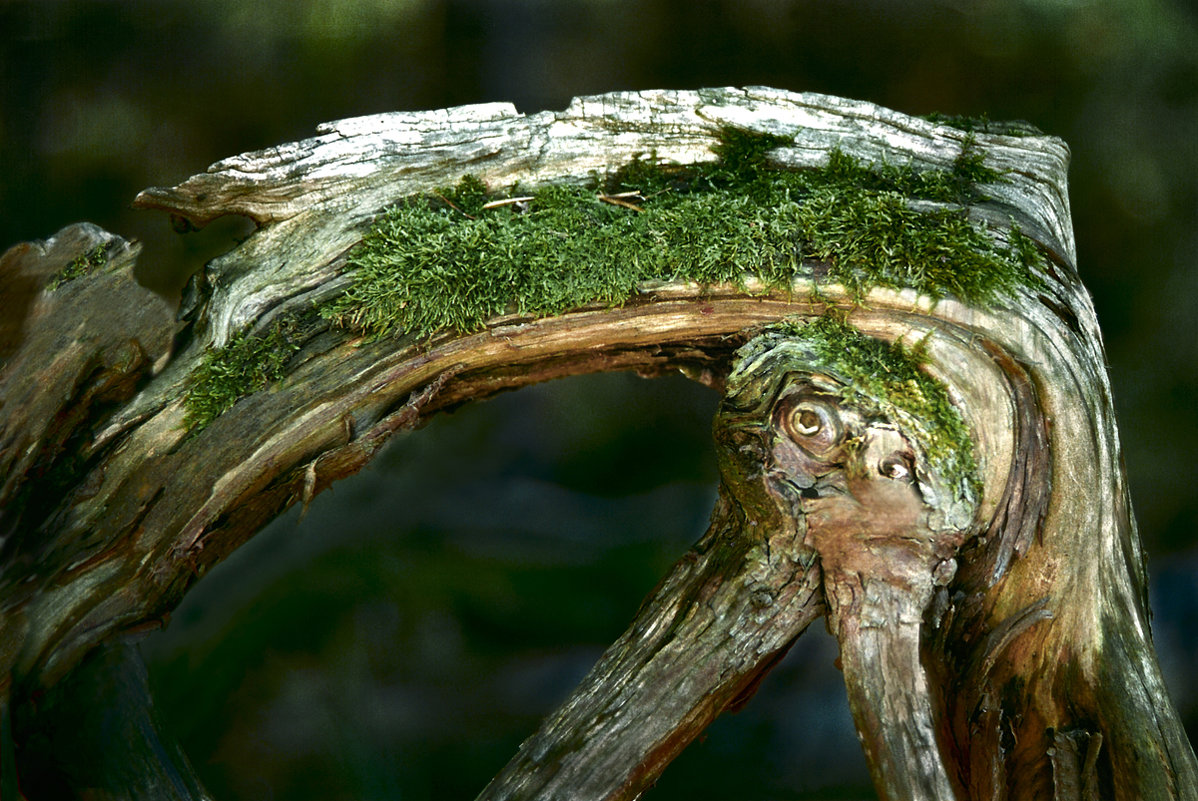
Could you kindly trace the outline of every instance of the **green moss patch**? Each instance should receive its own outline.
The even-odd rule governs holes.
[[[48,291],[53,291],[63,284],[91,273],[107,265],[108,261],[108,255],[104,245],[98,245],[75,257],[70,263],[51,278],[46,287]]]
[[[204,356],[199,366],[191,376],[186,399],[185,425],[198,431],[232,406],[238,399],[264,388],[283,377],[286,362],[299,348],[294,320],[281,318],[270,325],[263,335],[244,333],[236,336],[224,347],[210,349]]]
[[[322,311],[338,323],[372,337],[401,333],[423,337],[444,329],[466,332],[480,329],[488,318],[510,312],[545,317],[590,303],[620,304],[633,295],[639,283],[653,280],[740,283],[747,274],[759,278],[769,289],[788,288],[796,277],[819,275],[821,281],[843,284],[859,299],[873,286],[914,289],[935,299],[951,296],[983,305],[1034,279],[1028,248],[1003,247],[965,217],[965,205],[985,199],[978,185],[1003,180],[967,142],[952,170],[925,170],[893,166],[869,167],[836,150],[824,169],[782,170],[770,165],[766,154],[791,140],[729,129],[716,147],[720,162],[682,169],[638,160],[603,187],[547,186],[530,193],[531,200],[489,206],[477,180],[467,177],[458,187],[407,200],[381,215],[349,260],[355,271],[355,285]],[[955,204],[931,210],[913,207],[912,199]]]
[[[837,315],[829,314],[808,322],[785,322],[767,329],[767,333],[780,334],[799,343],[808,353],[813,365],[845,384],[842,399],[847,403],[895,423],[923,448],[929,467],[946,482],[960,500],[975,498],[980,487],[972,440],[960,413],[952,403],[945,386],[922,369],[927,360],[921,349],[905,347],[902,343],[890,343],[865,335]]]

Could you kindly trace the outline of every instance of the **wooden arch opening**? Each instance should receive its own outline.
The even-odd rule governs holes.
[[[842,98],[752,88],[615,94],[575,100],[567,110],[526,116],[503,104],[329,122],[310,140],[228,159],[175,187],[145,190],[135,202],[196,226],[231,213],[254,219],[258,230],[194,280],[177,316],[131,279],[138,246],[85,223],[6,253],[3,266],[44,287],[31,307],[21,344],[0,370],[0,559],[0,659],[6,744],[0,793],[12,794],[46,749],[39,726],[101,694],[122,699],[122,753],[55,754],[54,782],[107,797],[204,797],[185,760],[155,733],[142,678],[108,642],[158,623],[205,572],[276,516],[365,465],[389,438],[467,401],[553,378],[600,371],[681,372],[723,393],[714,431],[723,480],[709,530],[647,598],[634,622],[479,798],[636,798],[720,711],[741,704],[798,634],[826,613],[839,642],[850,704],[879,796],[890,799],[1198,798],[1195,757],[1165,693],[1149,635],[1142,553],[1130,513],[1097,323],[1078,275],[1065,184],[1068,151],[1062,142],[1015,125],[962,130]],[[530,220],[553,198],[588,205],[575,228],[552,233],[539,250],[568,249],[594,230],[601,205],[626,214],[594,242],[641,236],[657,265],[629,284],[626,259],[581,297],[558,290],[591,277],[598,258],[538,276],[548,300],[503,293],[505,282],[523,280],[524,236],[475,223],[483,210],[531,203]],[[369,287],[372,235],[397,242],[419,269],[452,250],[468,263],[492,244],[521,256],[497,272],[419,273],[448,304],[420,307],[414,280]],[[635,227],[660,196],[694,195],[735,189],[665,220],[669,237]],[[605,185],[614,174],[643,184],[626,194]]]

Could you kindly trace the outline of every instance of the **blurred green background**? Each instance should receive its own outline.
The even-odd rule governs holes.
[[[1103,326],[1135,507],[1151,560],[1156,637],[1175,699],[1198,734],[1198,637],[1198,496],[1193,480],[1198,441],[1198,20],[1194,7],[1170,0],[1114,0],[707,2],[688,0],[249,0],[85,2],[0,0],[0,246],[43,237],[76,220],[89,220],[145,244],[139,276],[164,294],[249,229],[237,220],[222,220],[200,233],[176,236],[162,216],[128,209],[141,187],[175,184],[222,157],[306,137],[321,120],[506,99],[525,112],[561,108],[575,95],[625,89],[761,84],[863,98],[901,110],[1027,119],[1073,148],[1071,191],[1080,265]],[[680,378],[649,381],[617,375],[585,377],[526,390],[456,412],[390,447],[368,470],[319,497],[304,520],[290,512],[198,585],[167,630],[143,643],[162,711],[217,799],[441,799],[473,797],[628,622],[644,594],[704,528],[716,481],[708,431],[715,395]],[[822,631],[807,634],[744,712],[722,719],[669,769],[650,799],[872,798],[833,662],[836,647]]]

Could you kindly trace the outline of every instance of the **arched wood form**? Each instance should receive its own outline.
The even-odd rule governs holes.
[[[1150,639],[1143,562],[1128,500],[1097,322],[1077,272],[1065,181],[1068,152],[1062,141],[1017,130],[967,132],[851,100],[752,88],[615,94],[575,100],[567,110],[522,116],[505,104],[367,117],[322,125],[315,138],[225,160],[176,187],[145,190],[135,202],[198,226],[228,213],[251,217],[258,230],[193,281],[178,317],[131,279],[138,245],[84,224],[6,252],[1,269],[44,288],[29,308],[21,340],[0,371],[0,651],[6,757],[0,764],[0,793],[15,792],[14,769],[110,797],[203,797],[183,758],[155,742],[148,703],[131,702],[127,760],[106,749],[88,769],[64,767],[80,754],[47,754],[48,735],[108,674],[130,676],[120,638],[160,622],[196,580],[274,517],[362,467],[392,434],[416,429],[440,410],[533,382],[598,370],[680,371],[727,392],[715,428],[724,481],[710,529],[650,596],[630,628],[480,797],[488,799],[634,799],[718,713],[747,699],[762,676],[811,621],[827,613],[840,643],[850,703],[880,796],[889,799],[1198,799],[1198,765],[1164,688]],[[312,312],[355,280],[348,254],[384,207],[474,174],[491,186],[586,183],[643,158],[685,165],[712,162],[720,130],[727,127],[788,137],[767,156],[778,169],[821,168],[835,151],[869,164],[948,170],[969,147],[1004,177],[961,213],[1003,243],[1017,226],[1045,256],[1033,279],[984,304],[878,285],[857,296],[805,262],[786,288],[770,288],[755,279],[705,286],[680,280],[647,283],[621,305],[586,304],[553,316],[503,314],[474,331],[365,338]],[[975,490],[957,497],[931,464],[920,426],[844,389],[853,379],[805,344],[802,320],[842,320],[858,336],[919,351],[969,433],[977,465]],[[281,379],[241,400],[200,430],[188,426],[186,396],[207,353],[287,318],[293,345]],[[789,418],[798,397],[825,406],[842,439],[816,454],[801,439],[819,426]],[[52,277],[75,259],[94,260],[92,273],[51,288]],[[137,681],[125,679],[123,698],[143,698]]]

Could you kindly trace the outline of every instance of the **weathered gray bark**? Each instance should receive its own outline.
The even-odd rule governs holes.
[[[43,285],[63,264],[101,244],[109,256],[105,269],[36,296],[18,347],[0,370],[0,689],[14,722],[19,764],[40,758],[33,733],[44,721],[33,699],[64,680],[85,688],[86,655],[129,632],[157,625],[197,578],[276,515],[364,465],[391,434],[417,428],[439,410],[536,381],[597,370],[682,371],[729,392],[716,425],[724,484],[710,530],[649,598],[633,625],[483,794],[484,798],[634,798],[721,711],[738,703],[811,621],[826,611],[840,643],[850,703],[880,795],[892,799],[1198,799],[1198,766],[1164,689],[1150,640],[1142,558],[1128,503],[1097,323],[1076,269],[1065,182],[1068,151],[1057,139],[978,135],[986,166],[1009,172],[970,217],[1003,239],[1014,222],[1050,256],[1044,280],[989,308],[878,287],[859,300],[800,271],[790,292],[760,293],[760,286],[655,284],[617,308],[595,305],[540,319],[510,315],[490,320],[481,332],[364,341],[305,312],[352,281],[345,255],[384,206],[474,173],[492,185],[587,181],[645,155],[684,164],[707,161],[719,126],[793,135],[796,143],[770,153],[780,167],[818,167],[835,147],[870,163],[949,167],[963,150],[964,133],[863,103],[763,89],[613,94],[577,100],[564,112],[522,116],[503,104],[327,123],[314,139],[226,160],[174,188],[146,190],[136,202],[202,224],[224,214],[246,214],[260,226],[248,240],[211,264],[188,297],[180,324],[130,277],[136,247],[87,225],[5,253],[3,269]],[[822,397],[827,366],[754,338],[762,326],[784,318],[814,317],[841,308],[853,328],[883,341],[924,342],[928,372],[943,381],[972,435],[980,466],[981,496],[967,514],[945,506],[926,467],[914,460],[915,485],[882,469],[892,454],[923,451],[890,421],[846,403],[828,410],[863,448],[812,455],[782,416],[796,397]],[[194,436],[185,430],[183,395],[206,350],[295,312],[300,344],[282,383],[242,400]],[[834,493],[805,492],[817,479],[838,482]],[[198,783],[185,777],[179,797],[199,797]],[[186,774],[174,761],[162,775]]]

